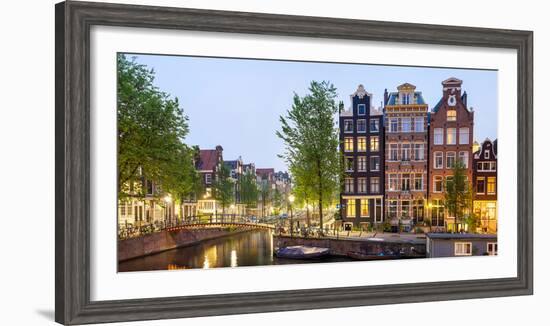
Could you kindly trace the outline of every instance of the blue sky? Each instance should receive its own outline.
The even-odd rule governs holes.
[[[337,89],[338,101],[342,100],[347,109],[350,105],[350,96],[357,88],[358,84],[363,84],[368,92],[373,93],[373,104],[380,106],[385,88],[394,92],[399,84],[407,82],[417,85],[417,91],[421,91],[430,109],[439,101],[442,93],[441,81],[453,76],[463,80],[463,88],[468,94],[468,106],[475,110],[474,139],[482,142],[485,138],[495,139],[497,135],[497,71],[356,64],[342,64],[192,57],[181,56],[135,55],[137,61],[155,70],[155,85],[180,100],[180,104],[189,119],[190,132],[184,141],[191,145],[198,145],[203,149],[213,148],[219,144],[224,148],[224,160],[231,160],[241,156],[245,163],[254,162],[258,168],[272,167],[278,170],[286,170],[286,164],[276,155],[284,152],[284,145],[274,132],[280,128],[279,116],[284,115],[291,106],[294,91],[302,96],[306,94],[310,81],[329,80]]]

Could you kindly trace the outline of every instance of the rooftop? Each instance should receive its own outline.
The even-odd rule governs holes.
[[[477,239],[494,240],[498,239],[496,234],[484,234],[462,233],[428,233],[426,234],[427,238],[436,239],[452,240],[469,239]]]

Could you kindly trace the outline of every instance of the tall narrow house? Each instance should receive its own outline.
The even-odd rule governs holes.
[[[385,189],[386,217],[393,226],[402,226],[406,230],[410,230],[413,225],[424,222],[427,199],[428,168],[427,164],[428,150],[428,106],[424,100],[422,93],[416,90],[416,86],[408,83],[397,86],[397,92],[385,93],[384,98],[385,130],[385,150],[386,154],[385,173]]]
[[[473,194],[474,198],[473,205],[473,212],[480,220],[480,224],[481,232],[488,233],[497,233],[497,139],[493,143],[487,138],[481,145],[479,149],[474,154],[473,164],[474,185]]]
[[[339,116],[341,151],[343,155],[345,173],[343,187],[340,198],[340,212],[342,217],[344,229],[349,230],[353,227],[361,227],[365,228],[371,225],[383,222],[384,188],[384,133],[382,112],[371,107],[372,95],[366,91],[363,85],[359,85],[357,91],[351,95],[351,107],[346,111],[341,107]]]
[[[445,187],[447,182],[453,179],[453,168],[457,160],[461,160],[465,166],[468,183],[472,185],[472,156],[474,117],[474,112],[467,108],[467,93],[462,91],[462,80],[455,78],[450,78],[442,82],[443,94],[440,100],[432,110],[430,117],[429,138],[430,148],[429,181],[429,203],[432,228],[436,231],[449,231],[465,229],[465,225],[458,221],[445,210]]]

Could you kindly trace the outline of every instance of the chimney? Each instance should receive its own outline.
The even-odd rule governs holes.
[[[339,114],[341,114],[344,109],[344,105],[343,101],[340,101],[339,104]]]
[[[386,105],[389,97],[388,94],[387,87],[384,92],[384,106]]]
[[[465,108],[468,108],[467,103],[467,93],[468,92],[464,91],[462,99],[463,103]]]

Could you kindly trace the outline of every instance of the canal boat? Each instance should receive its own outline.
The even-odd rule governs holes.
[[[275,251],[275,255],[279,258],[298,259],[311,259],[320,258],[329,255],[329,249],[327,248],[307,246],[290,246],[288,247],[279,248]]]
[[[366,254],[358,252],[348,252],[347,255],[349,257],[356,260],[385,260],[401,258],[400,256],[393,254],[382,254],[384,253],[376,254]]]

